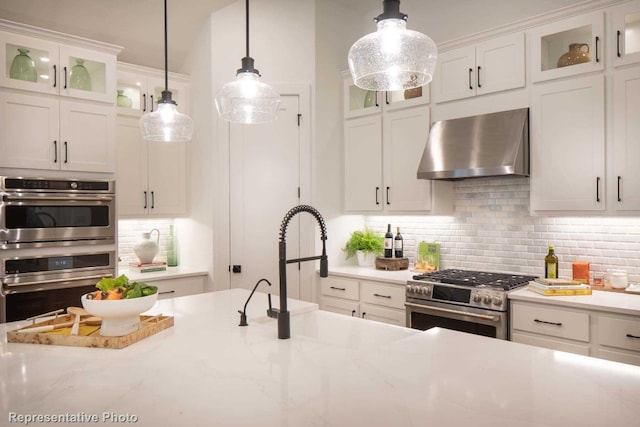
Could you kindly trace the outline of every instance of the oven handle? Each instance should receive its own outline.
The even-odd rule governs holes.
[[[431,310],[453,314],[466,316],[478,318],[485,320],[493,321],[497,321],[500,319],[496,319],[496,316],[486,315],[473,313],[457,310],[441,308],[438,307],[421,305],[409,303],[405,303],[405,307],[409,307],[421,309],[426,309]]]
[[[106,201],[111,201],[114,199],[110,196],[103,196],[101,195],[92,197],[71,195],[67,196],[58,196],[44,195],[40,196],[20,195],[6,195],[2,197],[4,202],[27,200],[40,201],[44,202],[53,200],[54,201],[95,201],[99,202]]]
[[[35,290],[31,288],[35,285],[44,285],[35,291],[41,291],[82,286],[82,284],[76,285],[56,286],[55,283],[67,283],[77,281],[85,281],[87,282],[99,280],[105,277],[113,277],[113,274],[107,273],[98,275],[85,276],[74,278],[68,278],[48,280],[46,282],[40,281],[26,282],[22,282],[16,285],[9,285],[12,291],[7,291],[6,286],[6,282],[3,282],[0,288],[0,296],[5,296],[9,294],[28,292],[32,292]],[[29,288],[25,290],[23,287]]]

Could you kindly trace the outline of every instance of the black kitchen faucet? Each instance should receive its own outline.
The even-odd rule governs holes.
[[[300,205],[289,210],[283,219],[280,229],[279,242],[279,274],[280,282],[279,286],[280,300],[280,309],[275,313],[278,321],[278,339],[286,339],[290,338],[290,314],[287,308],[287,287],[286,264],[307,261],[320,260],[320,277],[328,277],[328,261],[326,253],[326,240],[327,238],[325,222],[320,213],[314,208],[308,205]],[[290,221],[296,215],[302,212],[307,212],[314,216],[317,221],[321,231],[322,249],[322,255],[286,260],[286,231]]]

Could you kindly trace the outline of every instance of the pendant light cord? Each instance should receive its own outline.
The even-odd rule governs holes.
[[[245,10],[246,16],[246,57],[250,57],[249,52],[249,0],[246,0],[246,12]]]
[[[165,91],[168,91],[168,38],[167,21],[168,23],[167,16],[167,0],[164,0],[164,41],[165,47],[164,45],[165,63]]]

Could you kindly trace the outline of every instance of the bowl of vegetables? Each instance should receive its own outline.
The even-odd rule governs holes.
[[[140,314],[150,309],[157,300],[157,287],[142,283],[130,281],[124,274],[116,278],[102,278],[96,285],[97,290],[82,296],[81,301],[85,310],[91,314],[102,318],[100,332],[101,336],[121,336],[129,334],[138,330],[140,323]]]

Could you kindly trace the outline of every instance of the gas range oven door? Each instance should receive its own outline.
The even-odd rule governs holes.
[[[447,304],[431,301],[418,301],[410,299],[405,303],[406,311],[406,326],[414,329],[425,330],[437,327],[506,340],[508,339],[508,333],[507,312],[501,312]]]

